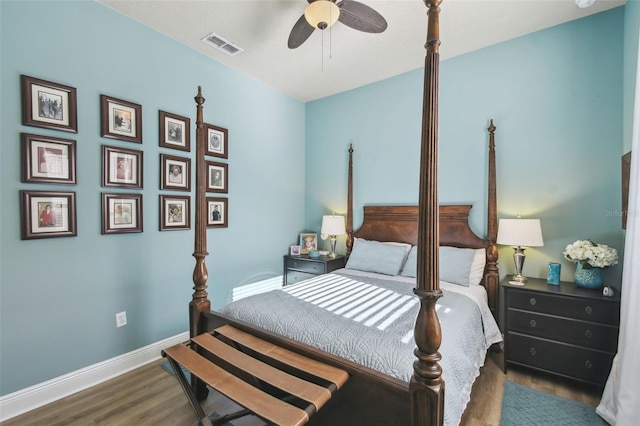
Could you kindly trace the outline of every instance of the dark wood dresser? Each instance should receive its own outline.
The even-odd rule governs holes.
[[[506,278],[502,283],[505,299],[505,352],[504,372],[511,365],[519,365],[578,380],[582,382],[603,386],[607,380],[617,348],[620,311],[620,299],[618,293],[613,297],[605,297],[600,290],[594,290],[579,288],[574,283],[562,282],[558,285],[547,285],[546,280],[530,278],[524,286],[516,286],[509,284]]]
[[[344,256],[328,257],[330,256],[321,256],[317,258],[311,258],[307,255],[294,256],[288,255],[284,255],[284,265],[283,284],[284,286],[319,275],[325,274],[344,267],[346,260]]]

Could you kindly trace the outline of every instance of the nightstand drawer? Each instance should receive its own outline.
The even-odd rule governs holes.
[[[618,332],[617,327],[559,317],[512,309],[507,310],[509,330],[525,334],[587,347],[615,353],[617,348]]]
[[[325,262],[319,262],[311,261],[307,259],[302,260],[294,258],[287,258],[287,268],[305,272],[317,275],[325,273]]]
[[[512,289],[509,293],[508,307],[554,315],[568,317],[588,321],[598,322],[606,324],[617,325],[619,322],[619,305],[601,300],[570,297],[555,294],[534,292]]]
[[[603,386],[607,380],[611,367],[614,354],[536,338],[509,332],[506,340],[509,362],[524,365],[559,374]]]
[[[286,277],[286,284],[289,285],[306,279],[315,277],[318,275],[316,274],[311,274],[299,271],[291,270],[287,270]]]

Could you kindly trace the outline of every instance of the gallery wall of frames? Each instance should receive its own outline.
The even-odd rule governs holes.
[[[21,134],[22,183],[51,184],[51,191],[21,189],[21,239],[34,239],[77,236],[77,209],[74,191],[64,189],[77,184],[77,152],[86,142],[64,137],[78,132],[77,88],[29,76],[21,75],[22,125],[61,131],[60,137],[38,135],[36,131]],[[143,232],[143,186],[144,152],[133,144],[144,144],[143,130],[146,123],[142,123],[142,104],[101,93],[99,101],[99,111],[82,110],[83,114],[99,113],[102,155],[101,176],[101,188],[96,187],[96,201],[101,203],[102,235]],[[185,153],[191,152],[191,121],[188,117],[158,109],[158,122],[149,125],[159,125],[160,187],[159,231],[191,229],[191,198],[192,160]],[[228,228],[228,129],[205,123],[207,193],[215,195],[207,198],[208,228]],[[86,170],[82,175],[87,176],[91,170]]]

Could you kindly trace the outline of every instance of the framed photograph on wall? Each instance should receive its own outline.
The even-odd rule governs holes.
[[[205,123],[207,145],[206,146],[205,154],[208,155],[223,158],[228,158],[228,130],[224,128]]]
[[[21,191],[22,209],[22,240],[33,239],[59,237],[68,237],[77,235],[76,224],[76,213],[75,192],[61,192],[27,191]]]
[[[160,189],[170,189],[175,190],[190,191],[190,158],[160,154],[161,180]]]
[[[160,210],[161,214],[160,221],[160,230],[171,230],[190,229],[190,196],[178,196],[160,195]]]
[[[159,110],[160,137],[159,146],[174,149],[190,152],[190,120],[191,119]]]
[[[207,228],[224,228],[228,227],[228,199],[226,198],[206,197],[207,205],[207,209],[208,215],[207,224]]]
[[[143,151],[102,145],[103,171],[102,186],[107,187],[116,187],[139,188],[143,187]]]
[[[301,248],[301,254],[308,254],[312,250],[317,250],[318,245],[317,244],[317,233],[300,233],[299,244]]]
[[[105,95],[100,95],[101,103],[101,136],[116,139],[137,143],[142,143],[142,106],[138,104],[115,98]]]
[[[21,133],[22,147],[22,182],[43,183],[76,184],[76,141],[74,140],[42,136],[31,134]]]
[[[110,193],[102,193],[102,234],[137,233],[143,231],[142,216],[142,194]]]
[[[228,193],[228,164],[210,161],[206,161],[207,179],[207,188],[206,192],[224,193]]]
[[[23,124],[28,126],[32,126],[77,133],[77,100],[76,89],[72,87],[47,81],[24,75],[21,75],[22,92]]]

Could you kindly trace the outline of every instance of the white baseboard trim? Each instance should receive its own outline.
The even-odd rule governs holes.
[[[149,345],[145,347],[130,352],[35,385],[0,397],[0,421],[4,421],[47,404],[98,384],[159,359],[161,355],[161,350],[178,343],[189,340],[189,333],[185,332],[180,334]]]

